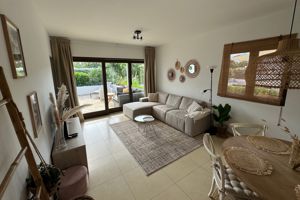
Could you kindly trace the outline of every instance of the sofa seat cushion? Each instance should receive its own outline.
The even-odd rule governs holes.
[[[166,105],[171,106],[172,106],[178,109],[181,102],[182,96],[175,95],[173,94],[169,94],[166,102]]]
[[[133,119],[137,116],[140,115],[147,114],[151,115],[152,113],[152,107],[158,105],[160,105],[160,103],[156,102],[132,102],[134,103],[130,103],[124,104],[123,109],[123,113],[131,119]]]
[[[187,113],[185,110],[172,110],[168,112],[167,111],[166,118],[166,123],[175,128],[183,132],[185,131],[185,120]]]
[[[164,122],[165,122],[166,113],[171,110],[177,109],[172,106],[166,105],[155,105],[157,106],[153,106],[153,116],[158,119]]]

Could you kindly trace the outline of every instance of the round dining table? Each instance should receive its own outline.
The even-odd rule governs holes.
[[[222,146],[223,153],[226,148],[235,147],[240,147],[245,148],[252,152],[256,153],[260,158],[269,162],[273,167],[273,172],[269,175],[256,175],[244,172],[235,167],[233,163],[227,161],[225,155],[224,157],[227,163],[238,177],[242,181],[251,189],[257,193],[258,193],[261,199],[270,200],[296,200],[296,194],[295,189],[296,185],[300,184],[300,171],[293,170],[288,166],[289,155],[280,155],[267,152],[263,150],[257,149],[253,144],[248,141],[247,136],[234,136],[236,137],[231,137],[225,140]],[[283,141],[289,144],[292,144],[287,141]]]

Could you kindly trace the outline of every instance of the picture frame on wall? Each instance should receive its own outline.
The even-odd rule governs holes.
[[[17,79],[18,78],[22,78],[27,76],[27,72],[24,57],[22,45],[21,41],[20,32],[17,26],[10,20],[4,15],[0,14],[3,31],[6,45],[9,59],[12,71],[13,77],[13,78]]]
[[[38,133],[39,133],[42,127],[42,121],[41,116],[38,99],[37,92],[34,91],[28,95],[27,96],[28,103],[29,107],[30,115],[32,123],[32,126],[35,139],[36,138],[38,137]]]

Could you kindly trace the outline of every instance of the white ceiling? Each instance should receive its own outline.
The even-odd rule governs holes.
[[[179,40],[184,37],[191,37],[222,26],[241,22],[253,18],[266,15],[293,6],[293,0],[33,0],[37,7],[40,15],[45,26],[50,35],[63,36],[75,39],[141,45],[151,45],[156,46],[171,42],[175,40]],[[134,29],[143,29],[143,41],[136,41],[132,39]]]

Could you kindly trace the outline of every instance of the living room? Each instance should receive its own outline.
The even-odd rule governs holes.
[[[243,2],[234,0],[224,2],[216,1],[165,1],[161,2],[131,1],[125,3],[121,1],[90,1],[86,2],[74,1],[53,1],[45,0],[39,1],[1,0],[0,5],[0,14],[4,15],[18,28],[26,66],[27,76],[14,79],[4,31],[0,30],[0,66],[2,66],[14,101],[23,115],[26,126],[45,162],[52,163],[51,153],[56,134],[51,111],[52,104],[48,93],[57,94],[57,88],[53,82],[54,76],[49,58],[54,56],[51,47],[49,36],[68,38],[74,62],[100,63],[97,67],[102,70],[100,76],[107,81],[95,85],[86,83],[82,85],[91,88],[82,93],[88,104],[96,102],[95,106],[84,107],[92,114],[85,114],[86,120],[81,124],[86,146],[89,178],[86,195],[94,199],[208,199],[213,174],[210,159],[202,141],[203,134],[212,130],[197,132],[196,140],[202,144],[167,163],[157,168],[149,175],[136,156],[120,134],[117,125],[120,123],[133,122],[140,133],[153,127],[141,126],[127,115],[122,112],[123,103],[118,99],[118,95],[126,95],[125,105],[133,100],[134,89],[137,94],[147,87],[144,80],[137,76],[140,81],[136,87],[127,87],[134,82],[133,64],[143,64],[142,69],[146,69],[145,47],[153,47],[155,51],[155,72],[151,82],[155,84],[155,89],[146,93],[162,92],[205,102],[209,105],[211,99],[213,105],[231,105],[230,119],[224,123],[228,125],[227,132],[232,134],[231,123],[248,123],[266,125],[265,136],[291,142],[290,134],[300,137],[299,117],[300,109],[298,105],[300,94],[298,89],[289,89],[284,97],[284,103],[267,99],[260,101],[254,98],[230,96],[225,91],[222,77],[227,77],[224,61],[226,47],[234,53],[245,53],[234,49],[248,41],[256,42],[270,37],[276,42],[276,48],[282,37],[289,37],[295,2],[291,0],[271,0]],[[6,110],[1,108],[0,121],[0,131],[1,169],[0,176],[2,181],[20,149],[18,140]],[[24,158],[5,191],[3,199],[26,199],[26,180],[28,176],[28,167]],[[34,90],[37,94],[41,120],[41,125],[36,138],[27,98]],[[125,64],[125,80],[109,79],[110,75],[116,73],[107,71],[110,63]],[[171,122],[161,120],[153,113],[155,120],[165,130],[170,130],[193,139],[182,130]],[[184,69],[189,60],[194,60],[199,67],[196,77],[186,75]],[[292,36],[297,38],[300,31],[300,13],[298,4],[294,18]],[[222,157],[225,138],[212,135],[217,151]],[[251,182],[246,185],[266,199],[271,199],[259,190]],[[290,193],[296,197],[295,186],[289,190],[284,187],[280,193]],[[142,40],[133,39],[135,30],[141,30]],[[206,124],[211,125],[210,110],[205,113],[207,119]],[[154,127],[154,135],[160,135],[160,130]],[[37,164],[39,164],[39,157],[33,152]],[[290,169],[296,178],[300,173]],[[116,86],[120,88],[120,94],[114,92]],[[273,175],[278,171],[273,163]],[[240,176],[242,180],[247,183],[246,177]],[[136,104],[142,96],[137,96]]]

